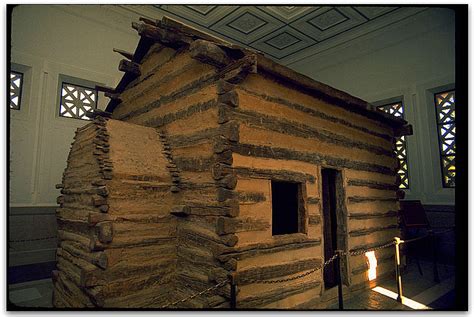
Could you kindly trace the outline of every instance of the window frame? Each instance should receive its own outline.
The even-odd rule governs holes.
[[[9,86],[9,110],[13,110],[20,111],[24,108],[22,108],[23,95],[25,79],[25,73],[23,72],[11,69],[10,70],[8,75],[11,82],[11,75],[12,73],[20,75],[21,80],[19,88],[18,100],[17,105],[18,103],[18,107],[17,108],[13,108],[10,106],[11,104],[10,87],[11,83]]]
[[[436,125],[436,131],[438,138],[437,146],[438,152],[442,188],[451,189],[456,189],[455,182],[456,178],[454,175],[454,186],[448,186],[448,184],[445,180],[445,170],[443,164],[443,158],[447,156],[454,156],[454,162],[456,162],[456,153],[449,155],[443,154],[442,145],[443,145],[442,136],[440,132],[440,127],[447,124],[453,124],[456,129],[456,120],[452,121],[448,123],[440,123],[438,106],[440,106],[437,101],[437,96],[441,94],[453,92],[454,94],[454,112],[456,105],[456,91],[455,87],[450,87],[452,88],[438,89],[433,91],[433,96],[432,101],[433,99],[434,112],[436,119],[435,121]],[[454,145],[456,145],[456,136],[454,131]],[[453,164],[456,166],[456,163]]]
[[[401,118],[406,120],[406,109],[403,97],[392,97],[394,98],[387,99],[374,103],[377,109],[391,115],[390,113],[380,108],[390,106],[396,104],[401,104],[402,109],[403,109]],[[405,190],[410,190],[412,185],[410,169],[409,165],[408,144],[407,136],[400,136],[402,137],[397,137],[395,142],[395,146],[399,139],[403,140],[405,151],[405,156],[404,160],[406,164],[406,169],[405,173],[406,175],[407,183],[406,187],[399,187],[403,184],[401,182],[398,189]],[[401,160],[395,152],[397,159],[400,163]],[[397,177],[399,174],[397,170]]]
[[[274,238],[288,235],[301,234],[307,234],[306,220],[307,214],[305,203],[305,196],[306,194],[305,183],[295,181],[278,179],[270,179],[271,201],[271,220],[272,218],[271,227],[272,237]],[[297,225],[297,229],[295,232],[283,233],[274,234],[274,223],[273,219],[274,215],[274,209],[273,207],[274,199],[273,182],[278,183],[283,183],[294,184],[296,187],[296,202],[297,204],[296,209]]]
[[[99,83],[63,74],[59,74],[58,79],[58,86],[56,94],[57,94],[57,104],[55,112],[55,117],[59,119],[72,119],[79,120],[87,122],[92,120],[88,118],[71,117],[63,116],[61,114],[62,97],[62,93],[63,85],[66,84],[92,90],[95,92],[95,107],[92,109],[98,109],[99,103],[99,94],[95,86],[101,84]]]

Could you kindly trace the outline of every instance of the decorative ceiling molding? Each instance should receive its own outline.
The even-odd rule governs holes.
[[[259,50],[281,64],[288,65],[299,61],[362,36],[381,29],[427,9],[422,7],[372,6],[359,5],[355,6],[277,6],[195,5],[120,5],[125,9],[135,13],[139,12],[146,13],[147,17],[157,19],[165,15],[171,17],[223,39],[249,48]]]

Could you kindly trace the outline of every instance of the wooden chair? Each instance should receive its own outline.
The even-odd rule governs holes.
[[[411,239],[421,237],[420,232],[424,228],[427,233],[431,235],[432,246],[433,250],[433,266],[434,280],[439,283],[439,276],[437,266],[437,252],[436,237],[432,234],[433,232],[424,208],[420,200],[400,200],[401,227],[404,240],[405,239]],[[414,257],[421,275],[423,275],[418,256],[415,255]],[[409,234],[414,231],[414,235]]]

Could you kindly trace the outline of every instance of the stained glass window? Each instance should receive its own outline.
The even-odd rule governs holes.
[[[442,179],[443,187],[454,188],[455,184],[456,167],[455,166],[456,149],[455,138],[456,131],[455,122],[455,91],[453,90],[435,94],[435,99],[437,122],[437,127],[439,139],[440,159],[441,159]]]
[[[408,165],[407,160],[408,160],[407,149],[406,136],[402,136],[397,138],[396,137],[395,152],[396,155],[399,160],[399,167],[398,176],[400,180],[400,185],[398,186],[402,189],[408,189],[409,187]],[[404,106],[402,102],[397,102],[377,107],[380,108],[379,109],[396,117],[400,118],[405,119],[405,111]]]
[[[97,107],[97,91],[91,88],[81,86],[67,83],[63,83],[61,91],[60,116],[85,120],[91,120],[86,115],[87,112],[91,111]]]
[[[23,82],[23,74],[18,72],[12,72],[14,71],[10,72],[10,109],[12,109],[19,110],[21,105],[21,97]]]

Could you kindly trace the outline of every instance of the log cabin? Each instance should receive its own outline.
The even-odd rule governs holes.
[[[157,22],[144,18],[132,25],[140,37],[135,53],[114,50],[125,57],[118,68],[125,73],[116,88],[99,87],[111,100],[105,112],[95,111],[93,122],[76,130],[62,181],[57,213],[58,232],[57,269],[53,274],[55,307],[94,308],[126,308],[221,309],[230,307],[231,291],[229,283],[200,296],[194,295],[232,277],[236,285],[236,307],[242,309],[323,309],[337,298],[336,270],[333,263],[297,279],[290,279],[320,267],[338,250],[346,252],[341,261],[341,277],[345,294],[376,284],[378,279],[393,270],[394,250],[390,248],[374,251],[377,268],[364,252],[352,256],[348,252],[363,251],[391,241],[399,232],[398,220],[399,198],[398,161],[394,153],[396,138],[413,133],[410,125],[349,94],[313,80],[271,60],[259,52],[243,48],[214,37],[165,17]],[[376,276],[369,276],[369,269],[375,270]],[[287,279],[278,283],[260,282]]]

